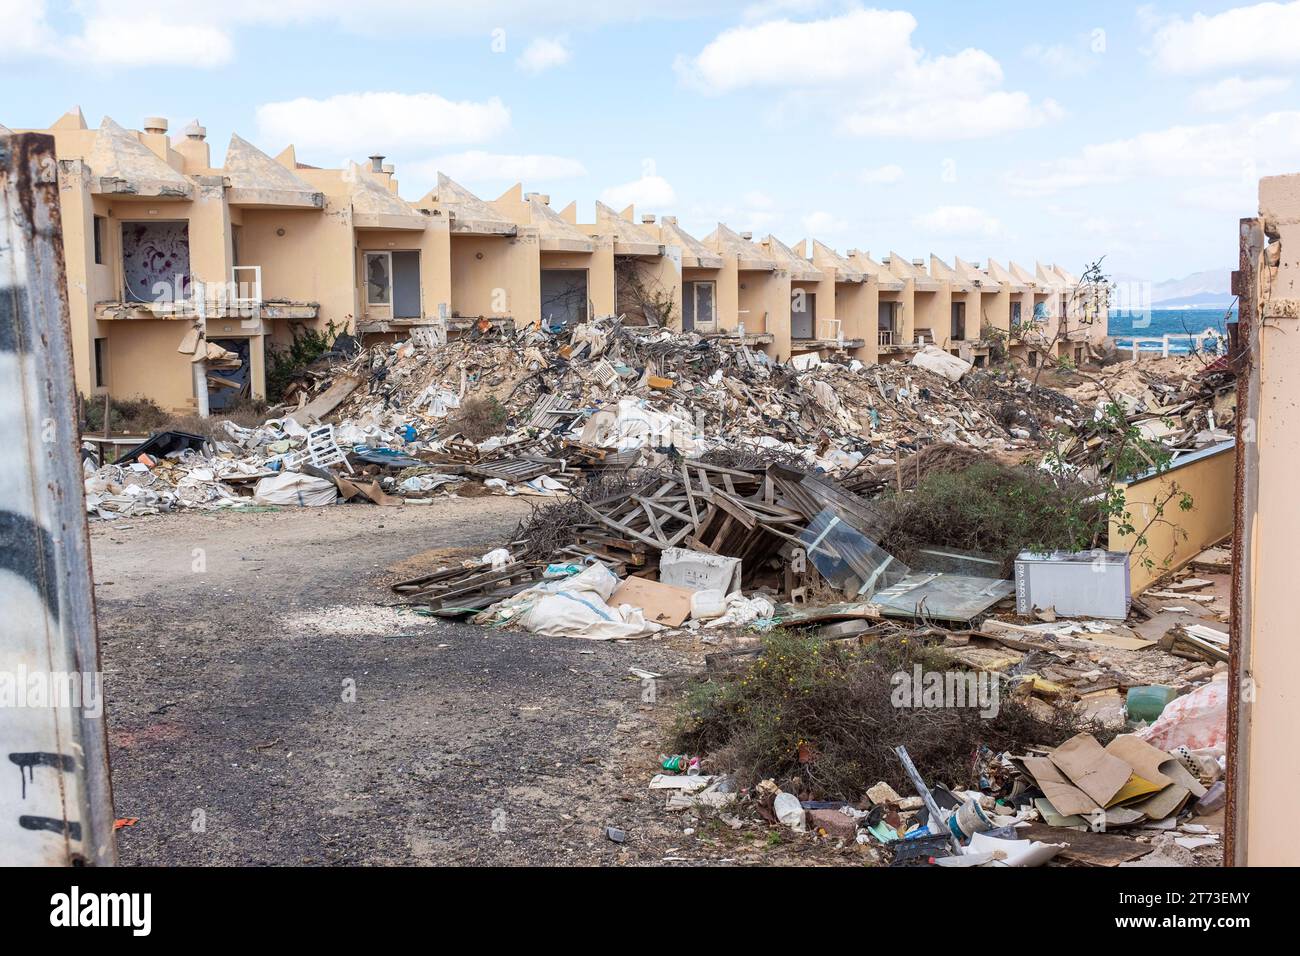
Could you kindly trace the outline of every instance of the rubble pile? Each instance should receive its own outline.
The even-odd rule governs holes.
[[[1173,462],[1181,455],[1231,440],[1236,412],[1235,372],[1228,357],[1212,361],[1196,354],[1108,366],[1086,377],[1081,383],[1061,388],[1061,394],[1092,412],[1090,416],[1076,422],[1060,448],[1061,458],[1084,471],[1098,462],[1100,448],[1113,437],[1113,423],[1116,413],[1146,441],[1162,446],[1171,453]]]
[[[819,624],[803,633],[824,638],[792,652],[790,640],[755,647],[744,669],[720,669],[735,658],[715,655],[713,681],[731,682],[725,710],[689,710],[688,729],[698,720],[715,721],[743,714],[736,733],[755,735],[748,723],[770,722],[799,747],[787,753],[770,750],[769,777],[754,785],[759,767],[744,764],[744,774],[710,754],[668,756],[648,786],[666,795],[665,810],[692,815],[716,814],[734,828],[757,816],[759,826],[781,827],[893,866],[1216,866],[1221,853],[1227,758],[1228,634],[1202,623],[1176,624],[1158,645],[1130,622],[1056,618],[1050,611],[1028,621],[995,609],[977,629],[945,630],[927,626],[877,626],[848,638]],[[956,671],[904,667],[892,675],[893,703],[910,716],[871,715],[870,678],[859,669],[926,642],[964,670]],[[819,673],[844,674],[840,689],[816,689],[841,712],[833,721],[815,701],[764,696],[765,681],[783,687],[799,653],[811,654]],[[1154,603],[1206,591],[1213,582],[1197,575],[1229,572],[1216,548],[1143,598]],[[932,739],[937,720],[956,721],[963,710],[973,716],[949,732],[976,735],[967,760],[930,765],[952,748]],[[1007,728],[997,722],[1013,702],[1027,710],[1039,729],[1011,747],[986,745]],[[852,787],[830,785],[871,768],[889,778]],[[752,750],[725,736],[721,740],[722,761]],[[861,752],[850,719],[865,722],[868,752]],[[844,715],[849,694],[860,694],[864,714]],[[1168,606],[1135,610],[1134,621],[1181,608]],[[687,730],[674,743],[690,747],[695,731]],[[886,743],[898,763],[881,765]]]
[[[254,430],[225,423],[226,434],[202,448],[173,454],[162,468],[125,454],[117,465],[88,466],[86,490],[95,496],[90,512],[102,517],[186,508],[212,508],[256,504],[256,482],[304,465],[325,470],[305,473],[323,482],[341,475],[335,496],[389,504],[480,487],[496,493],[550,495],[566,492],[579,474],[712,455],[714,460],[791,461],[840,478],[877,472],[929,446],[943,444],[1017,460],[1042,453],[1052,429],[1087,425],[1090,409],[1007,371],[983,372],[935,348],[922,351],[913,362],[865,366],[855,361],[821,361],[814,355],[780,365],[734,337],[697,335],[603,319],[560,331],[491,329],[449,341],[423,337],[333,354],[334,364],[310,370],[291,390],[296,403],[271,409],[276,416]],[[472,435],[466,420],[489,417],[491,435]],[[328,461],[309,449],[309,437],[328,424],[331,434],[317,436]]]

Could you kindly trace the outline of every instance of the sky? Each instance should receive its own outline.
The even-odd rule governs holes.
[[[440,169],[488,200],[515,184],[551,195],[555,209],[577,200],[580,221],[592,221],[595,201],[673,216],[699,238],[720,222],[792,244],[807,237],[880,255],[1055,262],[1076,273],[1101,256],[1109,274],[1157,281],[1236,266],[1237,219],[1256,213],[1258,177],[1300,169],[1300,3],[911,3],[871,7],[841,0],[605,0],[358,3],[354,0],[233,0],[161,4],[139,0],[0,0],[0,123],[16,129],[46,127],[74,105],[96,126],[105,115],[136,129],[147,115],[168,117],[173,135],[194,118],[206,126],[216,165],[234,131],[273,155],[293,142],[300,162],[330,167],[378,153],[395,163],[403,197],[416,200],[432,186]]]

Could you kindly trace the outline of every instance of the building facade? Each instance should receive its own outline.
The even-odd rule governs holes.
[[[380,156],[336,170],[301,164],[292,145],[273,157],[233,135],[221,167],[213,168],[205,129],[196,122],[169,138],[167,120],[151,117],[136,131],[106,119],[92,130],[76,108],[45,131],[55,138],[77,385],[82,394],[151,399],[170,411],[216,410],[244,397],[265,398],[268,352],[288,345],[299,328],[399,339],[424,326],[455,331],[484,323],[558,327],[613,314],[707,335],[739,337],[780,361],[811,353],[841,353],[866,363],[906,359],[928,343],[982,364],[1000,339],[1015,357],[1034,365],[1043,354],[1080,359],[1106,335],[1106,307],[1060,267],[913,259],[851,250],[842,255],[814,238],[787,245],[771,235],[759,240],[722,224],[702,239],[687,234],[673,217],[641,217],[597,203],[591,221],[580,221],[576,203],[556,211],[547,196],[515,186],[496,199],[484,200],[442,174],[436,187],[415,203],[400,198],[394,168]]]

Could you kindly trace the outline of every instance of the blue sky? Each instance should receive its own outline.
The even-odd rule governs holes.
[[[575,198],[586,221],[596,199],[678,218],[699,236],[719,221],[791,243],[812,235],[836,247],[906,255],[1055,261],[1074,271],[1103,254],[1110,272],[1156,280],[1236,266],[1236,219],[1254,212],[1258,176],[1300,170],[1300,3],[1159,2],[1155,4],[907,3],[871,8],[853,2],[664,0],[439,3],[276,0],[174,3],[0,0],[0,123],[16,128],[43,127],[77,104],[93,126],[105,115],[137,129],[145,115],[165,115],[174,134],[195,117],[205,124],[217,163],[233,131],[273,154],[294,141],[300,161],[328,166],[380,152],[395,164],[406,198],[422,195],[440,167],[488,199],[515,183],[550,194],[557,208]]]

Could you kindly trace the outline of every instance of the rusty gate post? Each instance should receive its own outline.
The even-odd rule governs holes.
[[[60,220],[58,169],[52,136],[33,134],[0,134],[0,608],[0,763],[10,768],[0,779],[0,862],[12,865],[105,865],[115,863],[112,805],[90,559],[76,416],[76,402]]]

